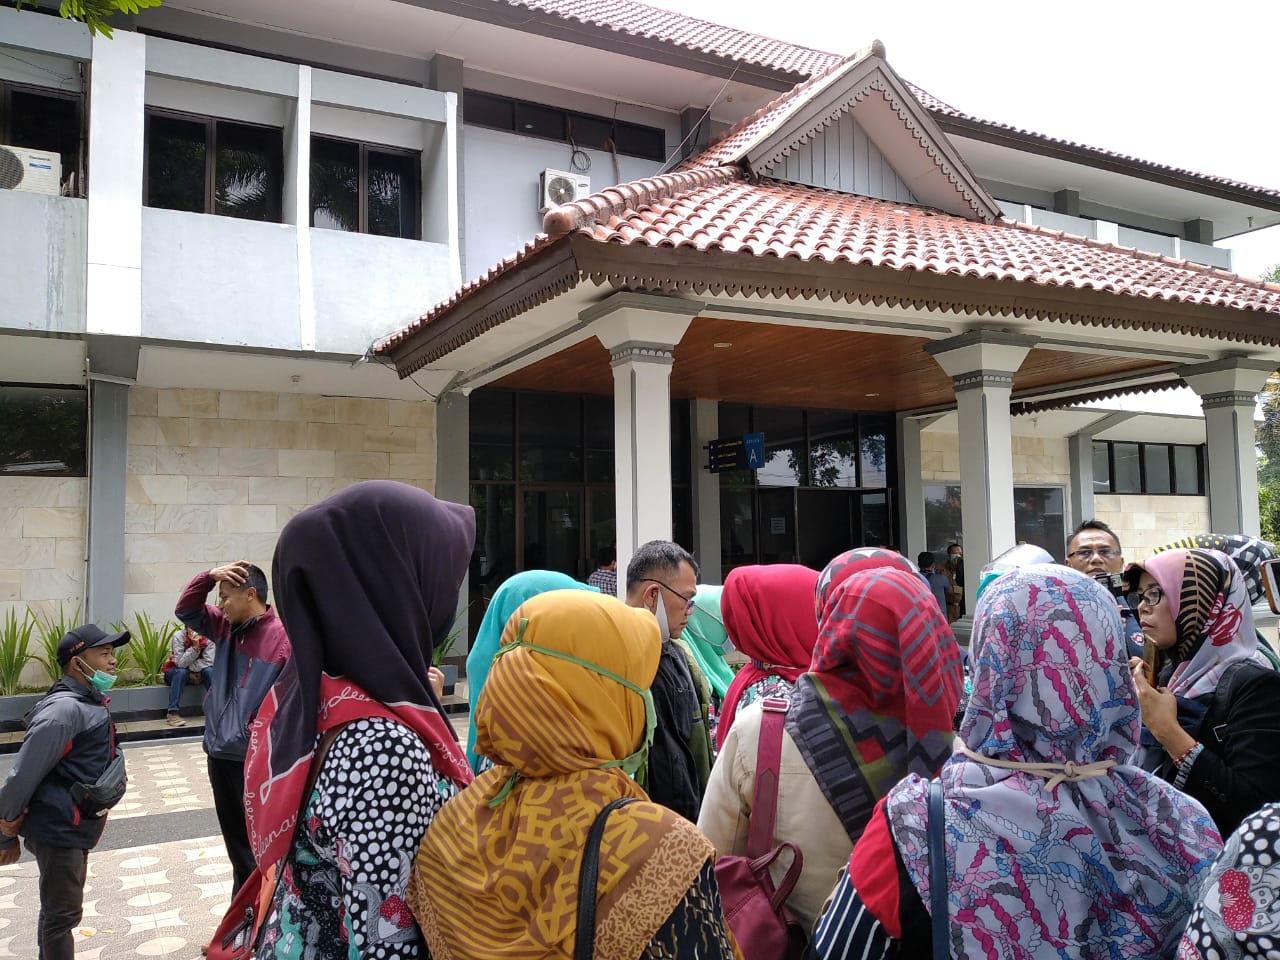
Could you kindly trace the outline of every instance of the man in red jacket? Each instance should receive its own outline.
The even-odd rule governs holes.
[[[244,763],[248,742],[248,726],[290,655],[290,646],[283,625],[268,603],[267,578],[261,569],[243,560],[200,573],[189,583],[176,605],[176,617],[186,626],[211,640],[219,650],[210,671],[205,702],[204,746],[217,817],[233,871],[233,898],[256,866],[248,838],[244,812]],[[207,605],[205,599],[216,584],[218,592],[217,606]]]

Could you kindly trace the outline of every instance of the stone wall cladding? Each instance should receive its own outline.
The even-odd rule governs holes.
[[[1099,494],[1094,496],[1097,518],[1109,524],[1120,539],[1125,560],[1131,562],[1148,559],[1155,548],[1182,537],[1210,531],[1208,497],[1185,496]]]
[[[0,477],[0,618],[11,609],[20,617],[29,606],[37,615],[55,614],[60,603],[72,609],[83,600],[87,479],[63,477]]]
[[[220,563],[246,558],[269,572],[277,534],[290,517],[359,479],[396,479],[433,491],[435,480],[435,406],[431,403],[310,395],[134,387],[130,393],[125,549],[125,616],[144,610],[154,618],[170,619],[179,591],[193,575]]]
[[[1068,442],[1065,438],[1028,436],[1015,434],[1012,438],[1013,470],[1015,484],[1047,484],[1070,485],[1070,460]],[[923,483],[948,483],[955,484],[960,482],[960,463],[959,438],[957,434],[926,430],[921,433],[921,470]]]

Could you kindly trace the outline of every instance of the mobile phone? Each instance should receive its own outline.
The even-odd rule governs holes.
[[[1156,682],[1155,678],[1157,666],[1158,649],[1155,643],[1151,639],[1145,638],[1143,646],[1143,667],[1148,683],[1154,686]]]
[[[1280,614],[1280,557],[1264,560],[1260,565],[1260,572],[1265,594],[1270,608],[1273,613]]]

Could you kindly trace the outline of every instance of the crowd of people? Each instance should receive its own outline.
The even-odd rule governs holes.
[[[467,660],[470,718],[465,744],[454,735],[433,682],[432,653],[451,628],[475,535],[473,511],[398,482],[373,481],[354,485],[289,520],[272,565],[273,607],[263,570],[239,562],[193,578],[176,607],[187,628],[170,669],[203,676],[210,783],[235,877],[236,905],[209,948],[213,957],[306,958],[728,958],[770,955],[743,932],[739,884],[720,868],[775,847],[761,881],[814,957],[1177,957],[1181,960],[1278,955],[1280,936],[1280,677],[1251,617],[1266,545],[1246,537],[1193,538],[1126,568],[1116,534],[1096,520],[1081,525],[1066,545],[1067,563],[1018,566],[982,578],[966,652],[949,625],[963,605],[962,549],[953,543],[943,570],[883,548],[850,549],[819,571],[796,565],[740,566],[719,586],[699,585],[695,558],[668,540],[643,544],[621,572],[607,550],[589,584],[546,570],[510,577],[490,599]],[[130,638],[83,625],[67,635],[58,656],[66,674],[33,712],[15,772],[0,791],[0,864],[17,859],[20,833],[41,866],[41,957],[70,958],[88,858],[125,778],[104,696],[115,670],[114,648]]]

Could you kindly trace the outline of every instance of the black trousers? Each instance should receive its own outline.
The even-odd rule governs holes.
[[[55,846],[28,840],[25,845],[34,855],[38,864],[40,908],[37,928],[40,960],[74,960],[73,930],[82,918],[84,888],[86,883],[88,850]]]
[[[233,898],[257,866],[248,838],[243,801],[244,787],[244,761],[217,758],[207,756],[207,766],[216,812],[227,853],[233,868]]]

